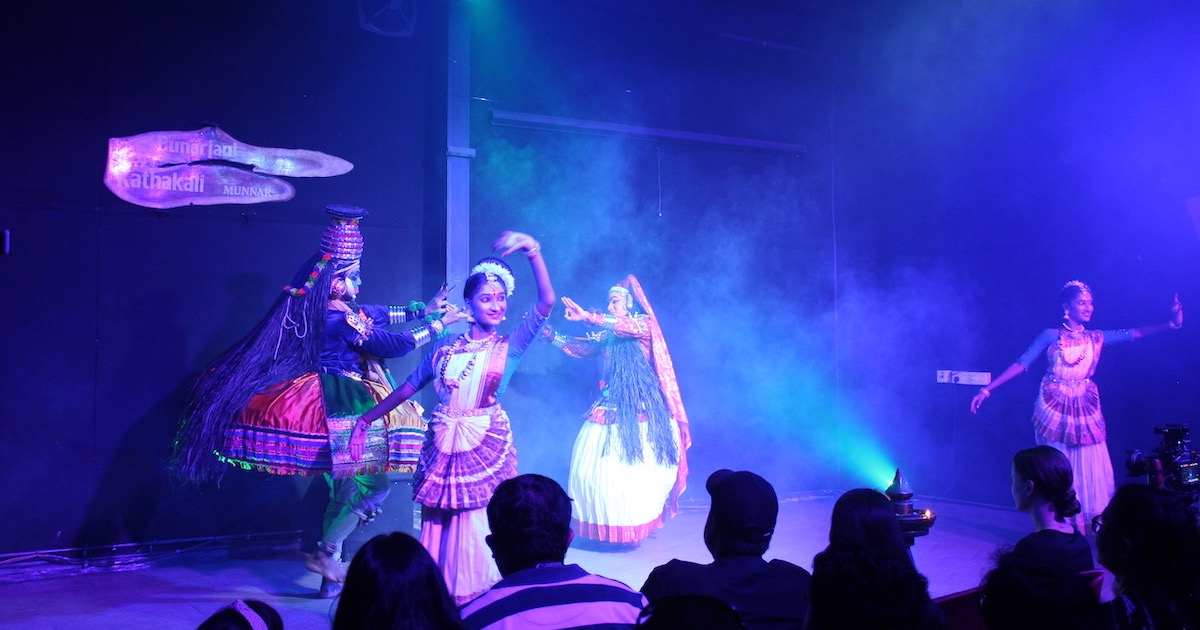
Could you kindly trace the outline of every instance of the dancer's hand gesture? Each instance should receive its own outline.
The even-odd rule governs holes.
[[[509,231],[504,231],[500,237],[493,242],[492,247],[493,251],[497,252],[503,257],[519,250],[524,250],[528,256],[532,256],[540,250],[540,244],[531,236],[524,233]]]
[[[981,407],[983,401],[990,397],[991,393],[988,389],[982,388],[973,398],[970,405],[970,409],[972,413],[978,413],[978,411]]]
[[[573,321],[585,321],[587,314],[587,312],[569,297],[562,297],[561,301],[565,308],[564,313],[565,320]]]
[[[449,303],[447,299],[450,291],[454,286],[444,282],[439,289],[429,301],[422,313],[423,316],[427,316],[432,313],[439,311],[444,311],[446,307]]]
[[[470,322],[474,320],[470,316],[468,309],[459,307],[451,303],[447,303],[442,310],[443,315],[441,321],[445,327],[463,320]]]

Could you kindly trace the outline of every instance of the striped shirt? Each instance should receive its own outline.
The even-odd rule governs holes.
[[[485,593],[462,607],[460,612],[467,630],[501,630],[533,628],[557,629],[592,628],[630,629],[634,627],[640,611],[647,603],[645,597],[618,581],[588,573],[577,565],[559,565],[550,567],[527,569],[510,574]]]

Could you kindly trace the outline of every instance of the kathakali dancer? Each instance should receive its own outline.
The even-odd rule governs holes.
[[[321,537],[305,566],[323,577],[321,595],[333,596],[346,573],[341,561],[341,545],[356,526],[377,516],[389,491],[387,471],[413,472],[425,430],[420,408],[412,404],[398,407],[368,430],[361,457],[350,459],[348,443],[355,420],[394,390],[395,383],[381,359],[402,356],[442,334],[445,326],[465,316],[446,303],[444,287],[428,306],[414,301],[403,307],[358,304],[363,241],[358,222],[367,211],[353,206],[328,206],[332,218],[322,238],[320,251],[309,259],[256,328],[207,367],[194,386],[175,445],[173,468],[180,477],[197,482],[221,478],[227,464],[280,475],[324,475],[331,489]]]
[[[1109,330],[1090,330],[1085,327],[1091,320],[1094,308],[1092,293],[1087,285],[1078,280],[1065,283],[1059,295],[1063,310],[1061,325],[1042,331],[1023,354],[990,383],[982,387],[971,401],[970,410],[975,414],[996,388],[1026,371],[1040,354],[1047,358],[1047,371],[1041,380],[1033,414],[1036,444],[1052,447],[1064,453],[1070,461],[1074,476],[1074,491],[1083,511],[1072,518],[1072,524],[1081,532],[1086,533],[1093,518],[1104,510],[1114,492],[1114,479],[1111,461],[1106,442],[1106,427],[1096,384],[1092,381],[1104,346],[1138,339],[1147,335],[1182,327],[1183,310],[1177,294],[1174,298],[1170,319],[1165,323],[1131,329]]]
[[[568,297],[562,298],[565,319],[586,322],[599,329],[582,338],[554,334],[552,343],[569,356],[577,358],[600,357],[602,369],[599,395],[585,416],[572,452],[568,491],[573,500],[573,528],[578,536],[605,543],[637,544],[678,511],[678,498],[685,488],[688,470],[686,452],[691,443],[689,426],[667,344],[649,301],[635,276],[630,275],[608,291],[607,314],[587,312]]]
[[[429,428],[414,479],[414,500],[422,506],[421,541],[442,569],[448,588],[460,605],[483,593],[500,578],[485,539],[490,530],[485,509],[499,483],[516,476],[517,460],[509,420],[499,402],[526,349],[538,338],[556,299],[538,242],[525,233],[505,232],[492,246],[503,255],[523,250],[529,260],[537,288],[537,299],[513,331],[505,335],[498,334],[498,326],[505,318],[515,283],[509,266],[498,258],[485,258],[477,264],[465,284],[463,294],[472,323],[468,332],[439,340],[404,384],[361,418],[350,441],[352,455],[363,450],[364,428],[432,382],[439,401],[429,421]]]

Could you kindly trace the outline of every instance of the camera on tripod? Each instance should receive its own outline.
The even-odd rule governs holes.
[[[1200,455],[1188,448],[1190,428],[1183,424],[1168,424],[1154,428],[1154,433],[1163,436],[1159,447],[1150,455],[1137,450],[1128,451],[1126,466],[1130,477],[1145,476],[1149,485],[1175,492],[1193,494],[1200,493]]]

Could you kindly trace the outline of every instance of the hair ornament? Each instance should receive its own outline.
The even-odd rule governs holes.
[[[1064,291],[1069,288],[1074,287],[1079,289],[1084,292],[1091,293],[1090,287],[1082,281],[1078,280],[1072,280],[1065,283],[1062,289]]]
[[[497,262],[485,260],[475,265],[471,271],[473,275],[481,273],[486,275],[488,281],[500,281],[506,289],[506,297],[511,297],[515,286],[515,281],[509,269]]]
[[[285,286],[283,290],[287,293],[294,297],[299,297],[308,293],[312,288],[324,269],[329,263],[332,257],[331,255],[326,253],[321,255],[314,264],[312,270],[305,278],[304,283],[299,286],[291,285]]]
[[[631,291],[627,288],[619,285],[615,285],[609,289],[609,293],[616,293],[624,297],[625,303],[625,307],[627,311],[633,311],[635,305],[634,301],[634,297]]]

